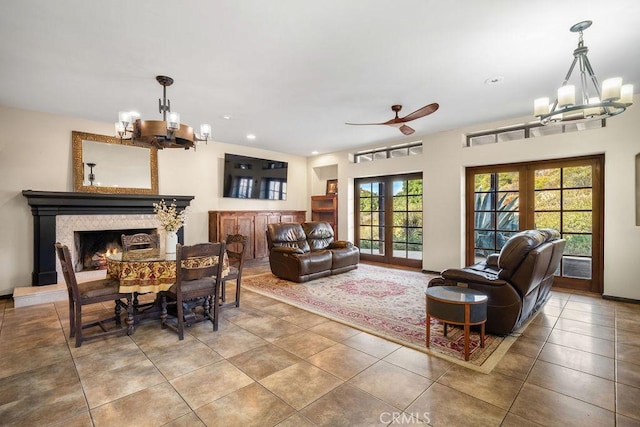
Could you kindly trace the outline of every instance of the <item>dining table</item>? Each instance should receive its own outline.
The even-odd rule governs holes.
[[[159,293],[168,290],[175,284],[177,268],[175,253],[171,254],[157,251],[155,252],[147,252],[140,256],[122,252],[117,252],[106,257],[107,269],[107,276],[118,280],[120,284],[119,293],[131,294],[127,299],[127,316],[128,334],[131,335],[134,331],[134,325],[144,318],[159,317],[161,309]],[[192,268],[218,264],[218,257],[199,257],[197,258],[189,258],[182,261],[183,265]],[[138,304],[138,295],[150,293],[157,294],[153,302],[145,304]],[[228,258],[226,252],[223,259],[223,277],[227,275],[230,271]]]

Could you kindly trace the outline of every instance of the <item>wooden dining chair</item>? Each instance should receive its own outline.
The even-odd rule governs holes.
[[[197,321],[208,319],[213,323],[213,332],[218,330],[218,309],[219,305],[214,297],[220,294],[221,277],[223,269],[223,259],[225,251],[225,242],[218,243],[202,243],[190,246],[177,245],[176,252],[176,283],[168,290],[160,293],[162,310],[160,315],[162,329],[169,327],[177,332],[180,340],[184,339],[185,310],[184,303],[189,300],[202,299],[203,314],[196,316]],[[167,308],[169,304],[175,305],[175,324],[170,318]]]
[[[69,296],[69,306],[70,338],[75,337],[75,347],[80,347],[83,341],[114,335],[123,335],[127,334],[127,328],[122,328],[121,321],[121,308],[126,304],[120,300],[130,297],[129,293],[119,293],[119,280],[108,278],[79,283],[77,281],[68,247],[58,241],[55,246],[58,257],[60,261]],[[114,316],[82,324],[83,306],[107,301],[115,301]],[[86,334],[82,331],[94,327],[99,327],[102,331]],[[115,322],[115,328],[107,329],[104,325],[109,322]]]
[[[229,263],[229,273],[222,278],[221,291],[221,299],[223,303],[226,302],[226,285],[227,281],[235,281],[236,291],[235,306],[238,307],[240,306],[241,279],[244,262],[244,257],[247,245],[248,237],[241,234],[233,234],[226,237],[226,250]]]

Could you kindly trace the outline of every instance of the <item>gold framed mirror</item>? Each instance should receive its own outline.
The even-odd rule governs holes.
[[[153,147],[143,147],[115,137],[88,133],[76,131],[72,131],[72,141],[74,190],[78,192],[101,193],[146,194],[158,194],[158,170],[157,149]]]

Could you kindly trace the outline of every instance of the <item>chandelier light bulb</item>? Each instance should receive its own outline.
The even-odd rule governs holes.
[[[621,86],[620,102],[629,105],[633,103],[633,85],[631,84],[626,84]]]
[[[201,139],[207,140],[211,135],[211,126],[208,124],[203,124],[200,126],[200,130],[201,136],[200,134]]]
[[[131,112],[121,111],[118,114],[119,120],[119,124],[120,122],[125,129],[126,129],[132,121]]]
[[[548,97],[542,97],[544,98],[539,98],[534,101],[534,116],[538,116],[549,113],[550,110],[549,99]]]
[[[178,130],[180,127],[180,114],[176,112],[170,112],[169,115],[167,123],[167,129],[174,130]]]
[[[566,85],[558,88],[558,106],[563,107],[573,105],[575,104],[575,85]]]

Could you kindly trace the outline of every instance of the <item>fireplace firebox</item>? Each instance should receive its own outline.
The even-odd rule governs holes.
[[[75,263],[75,271],[78,272],[89,270],[106,269],[106,258],[108,255],[122,251],[121,238],[122,234],[151,233],[158,232],[154,229],[147,228],[145,229],[100,230],[94,231],[75,231],[75,246],[77,255]]]

